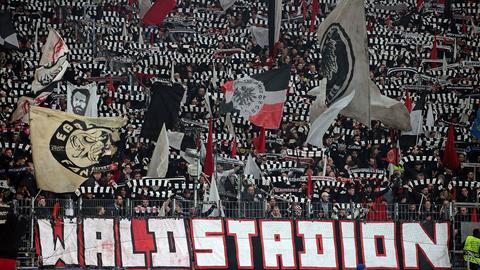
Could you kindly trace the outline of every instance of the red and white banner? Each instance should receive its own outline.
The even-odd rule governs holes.
[[[166,268],[185,269],[356,269],[357,265],[362,264],[368,269],[450,269],[449,251],[450,235],[449,223],[406,223],[384,222],[334,221],[232,219],[192,219],[188,220],[172,219],[91,219],[75,220],[66,219],[61,223],[54,224],[49,220],[38,220],[36,228],[36,248],[43,266],[58,266],[70,265],[102,267],[120,267],[130,269],[162,269]]]

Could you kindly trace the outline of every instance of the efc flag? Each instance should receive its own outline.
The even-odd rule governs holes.
[[[14,49],[19,48],[19,44],[16,31],[12,22],[10,13],[0,13],[0,46],[2,46],[5,48],[10,49]]]
[[[101,265],[105,268],[144,269],[335,269],[356,269],[357,265],[362,264],[368,269],[451,269],[448,245],[450,240],[449,222],[396,222],[333,220],[231,219],[198,218],[184,219],[135,218],[131,219],[88,218],[81,220],[65,220],[54,225],[49,219],[36,219],[35,244],[40,262],[43,266],[50,267],[65,265],[89,266],[95,268]]]
[[[240,115],[257,126],[269,129],[275,129],[279,128],[282,119],[283,107],[286,97],[288,85],[290,78],[291,65],[285,65],[277,69],[269,71],[249,77],[245,77],[232,82],[227,82],[223,87],[226,99],[223,105],[223,112],[227,112],[233,110],[239,111]]]
[[[37,94],[40,91],[46,88],[53,83],[61,80],[69,65],[67,58],[67,54],[69,50],[62,37],[54,29],[50,29],[46,42],[42,48],[42,55],[40,60],[39,67],[35,70],[34,79],[32,83],[32,91]]]
[[[171,84],[160,82],[155,82],[151,88],[152,96],[148,111],[146,112],[144,122],[141,133],[141,136],[152,140],[157,140],[162,127],[164,123],[166,128],[172,130],[178,122],[178,113],[180,109],[180,105],[185,89],[179,84]]]
[[[97,91],[97,85],[94,83],[88,85],[82,86],[78,86],[68,83],[67,88],[67,112],[73,113],[78,115],[92,117],[97,117],[98,98]]]
[[[36,174],[38,189],[59,193],[74,192],[91,173],[102,157],[113,155],[116,150],[113,144],[120,139],[118,131],[127,121],[121,117],[103,118],[91,118],[35,106],[30,108],[30,122],[32,153]]]
[[[340,113],[348,117],[353,118],[367,126],[371,125],[370,120],[379,120],[391,128],[403,130],[410,130],[409,114],[404,105],[397,101],[380,94],[378,87],[370,80],[367,50],[367,42],[364,0],[351,0],[340,2],[337,6],[320,25],[318,31],[318,37],[322,59],[319,72],[322,78],[327,78],[326,95],[325,103],[329,107],[334,103],[348,96],[356,89],[356,92],[352,100]],[[325,105],[320,101],[316,101],[311,105],[310,119],[313,123],[322,112],[321,108]]]

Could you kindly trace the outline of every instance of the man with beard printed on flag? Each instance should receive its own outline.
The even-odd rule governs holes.
[[[97,88],[96,84],[91,84],[82,86],[78,86],[67,83],[67,112],[72,112],[78,115],[93,117],[97,117],[97,110],[98,96],[96,92]]]

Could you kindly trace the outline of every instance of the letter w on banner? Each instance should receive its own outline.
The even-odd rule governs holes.
[[[330,107],[334,104],[341,101],[345,104],[346,98],[356,89],[353,99],[342,108],[340,114],[353,118],[370,127],[370,120],[379,120],[389,127],[402,130],[410,130],[409,114],[404,105],[397,101],[380,94],[378,87],[370,80],[367,50],[367,42],[364,0],[341,1],[341,2],[320,25],[318,32],[318,38],[321,50],[322,60],[319,73],[322,77],[328,79],[323,93],[317,93],[321,96],[325,94],[325,100],[317,99],[312,105],[310,111],[310,119],[312,123],[311,133],[315,133],[315,137],[323,136],[324,132],[317,132],[316,129],[324,125],[330,126],[334,119],[326,117],[324,121],[315,121],[325,110],[325,106]],[[311,144],[322,147],[314,141],[310,141]]]
[[[279,129],[282,118],[283,108],[286,97],[290,75],[291,65],[285,65],[277,69],[269,71],[249,77],[244,77],[234,81],[230,81],[224,84],[222,88],[225,94],[225,103],[221,105],[220,113],[225,113],[234,111],[238,111],[240,115],[254,124],[254,125],[268,129]]]
[[[94,167],[98,165],[100,160],[104,156],[114,155],[116,149],[113,144],[120,139],[118,130],[126,123],[126,119],[120,117],[104,118],[91,118],[35,106],[30,108],[30,122],[32,153],[36,174],[37,185],[42,190],[60,193],[67,192],[74,192],[91,173]]]

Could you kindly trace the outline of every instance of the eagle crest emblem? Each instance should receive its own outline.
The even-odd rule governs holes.
[[[260,111],[262,107],[266,97],[266,91],[263,83],[253,78],[249,77],[244,77],[234,82],[235,91],[232,99],[234,108],[238,109],[241,116],[247,119],[252,115],[254,115]]]
[[[335,102],[336,100],[344,95],[352,79],[355,60],[351,40],[341,25],[335,23],[330,25],[321,38],[320,47],[322,57],[319,72],[320,76],[327,79],[326,104],[329,105]]]

